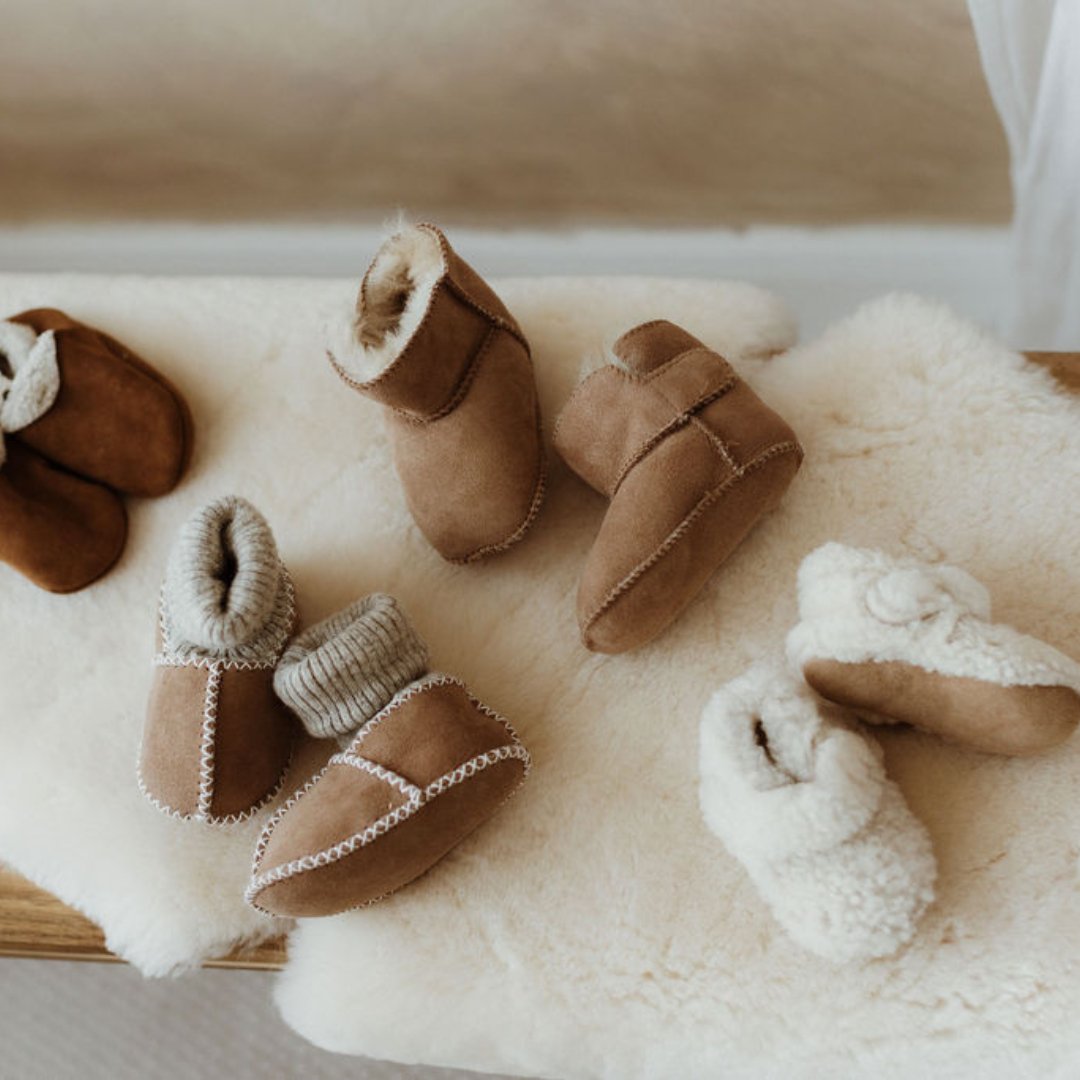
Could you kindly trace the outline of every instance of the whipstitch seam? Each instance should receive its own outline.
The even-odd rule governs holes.
[[[359,849],[410,817],[429,801],[481,770],[505,760],[516,759],[523,762],[522,783],[531,769],[531,758],[512,725],[505,717],[474,697],[459,678],[436,672],[416,681],[398,693],[383,710],[362,726],[346,750],[330,759],[320,772],[311,778],[284,803],[267,821],[255,847],[252,864],[252,880],[245,892],[245,900],[258,910],[266,910],[256,903],[256,898],[263,889],[287,877],[334,862]],[[462,689],[474,707],[503,726],[511,740],[509,744],[480,754],[428,784],[422,791],[415,785],[356,753],[357,748],[370,732],[412,698],[429,687],[454,685]],[[289,810],[309,792],[335,763],[344,763],[369,771],[376,767],[401,781],[406,788],[420,792],[420,796],[396,808],[358,833],[337,844],[314,855],[304,856],[260,876],[258,870],[274,830]]]
[[[290,751],[289,757],[272,789],[252,807],[246,810],[221,816],[210,816],[200,819],[194,814],[183,812],[167,805],[149,791],[142,774],[141,761],[142,753],[140,748],[136,769],[137,785],[141,793],[154,808],[163,814],[179,821],[197,821],[201,824],[213,827],[227,827],[247,821],[277,798],[283,788],[291,767],[294,752]]]
[[[302,873],[326,866],[356,852],[412,816],[435,798],[487,768],[511,759],[521,760],[528,766],[529,754],[521,743],[511,743],[482,753],[442,775],[421,790],[394,774],[390,774],[415,793],[406,803],[392,810],[361,831],[330,847],[283,864],[262,875],[253,874],[253,880],[244,894],[250,904],[265,888]],[[256,849],[254,864],[256,870],[268,843],[270,833],[278,818],[293,803],[291,799],[268,823]],[[297,795],[305,794],[333,764],[347,763],[378,775],[374,770],[358,763],[364,759],[343,762],[344,755],[335,755],[317,777]],[[397,788],[391,779],[380,777]]]
[[[197,809],[195,816],[196,820],[204,820],[210,817],[215,785],[215,743],[218,703],[222,674],[220,665],[214,665],[209,668],[205,690],[199,754],[199,781]]]
[[[701,514],[736,483],[774,458],[790,453],[801,454],[801,447],[797,442],[787,441],[774,445],[727,478],[719,485],[707,492],[657,548],[614,587],[600,604],[583,620],[583,630],[587,630],[642,576],[678,543]]]

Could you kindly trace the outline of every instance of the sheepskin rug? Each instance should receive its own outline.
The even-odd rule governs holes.
[[[713,689],[757,658],[779,652],[795,616],[794,572],[806,552],[830,539],[959,563],[991,587],[996,616],[1080,656],[1080,406],[1044,374],[935,303],[895,296],[868,305],[814,343],[789,350],[794,331],[780,302],[739,284],[555,279],[496,283],[533,342],[547,427],[575,384],[582,357],[645,318],[670,317],[722,350],[800,433],[808,458],[780,510],[759,527],[683,618],[649,648],[619,657],[590,656],[578,643],[573,600],[577,577],[605,504],[553,460],[548,499],[532,535],[512,551],[480,566],[448,566],[426,544],[407,515],[375,408],[339,384],[321,355],[322,324],[354,290],[356,282],[16,278],[0,279],[7,311],[49,303],[111,331],[170,373],[189,395],[200,435],[191,477],[169,498],[131,505],[132,533],[124,561],[102,583],[75,597],[50,597],[0,569],[0,857],[103,924],[111,947],[150,975],[169,972],[279,928],[240,900],[260,820],[226,831],[165,819],[140,798],[134,776],[162,563],[180,521],[207,498],[232,491],[250,498],[269,518],[309,622],[378,587],[397,594],[430,644],[436,666],[464,677],[477,695],[513,720],[536,764],[520,795],[430,874],[381,906],[298,926],[276,994],[284,1019],[321,1047],[378,1057],[548,1077],[1006,1077],[1074,1075],[1080,1061],[1079,739],[1035,760],[1003,760],[963,751],[911,732],[880,731],[890,773],[930,832],[940,868],[937,898],[912,945],[890,960],[835,967],[800,950],[778,929],[745,873],[703,825],[696,800],[699,713]]]

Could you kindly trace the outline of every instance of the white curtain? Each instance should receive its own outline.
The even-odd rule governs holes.
[[[967,0],[992,98],[1002,119],[1010,147],[1015,204],[1013,228],[1013,288],[1005,314],[1004,333],[1015,346],[1030,349],[1080,350],[1080,0]]]

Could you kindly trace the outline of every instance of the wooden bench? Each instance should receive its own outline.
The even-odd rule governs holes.
[[[16,874],[0,868],[0,956],[46,959],[120,961],[105,948],[102,931],[88,919]],[[284,939],[278,939],[247,950],[237,950],[225,957],[208,962],[207,966],[233,968],[276,969],[283,966],[286,954]],[[1031,360],[1044,366],[1072,392],[1080,394],[1080,353],[1027,353]]]

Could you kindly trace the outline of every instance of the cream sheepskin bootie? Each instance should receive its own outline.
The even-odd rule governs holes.
[[[889,956],[913,937],[919,919],[932,900],[936,868],[928,834],[908,808],[898,787],[885,775],[880,748],[873,739],[850,726],[778,664],[759,664],[717,691],[704,710],[700,730],[701,805],[706,824],[744,865],[777,920],[801,946],[835,963]]]
[[[789,659],[818,693],[872,721],[903,722],[977,750],[1024,756],[1051,748],[1069,737],[1080,722],[1080,665],[1046,643],[990,620],[990,597],[985,587],[963,570],[949,565],[929,565],[911,558],[893,558],[878,551],[828,543],[805,558],[798,574],[800,621],[786,640]]]

